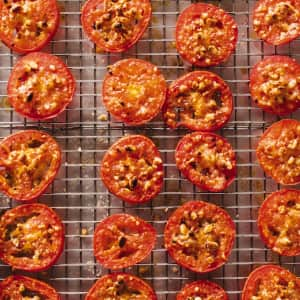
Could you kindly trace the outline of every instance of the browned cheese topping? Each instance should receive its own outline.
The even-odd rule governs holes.
[[[43,7],[43,3],[42,0],[21,0],[17,1],[11,0],[3,0],[5,6],[6,12],[2,14],[1,19],[0,26],[0,30],[6,34],[6,35],[11,37],[15,44],[17,44],[22,40],[29,41],[34,40],[36,44],[43,42],[52,32],[55,27],[55,19],[50,16],[46,11],[41,11],[41,7]],[[35,20],[31,19],[34,15]]]
[[[178,114],[175,110],[179,108],[180,109],[179,114],[180,121],[184,121],[186,119],[199,119],[209,126],[214,124],[216,119],[222,119],[223,115],[228,115],[230,108],[226,105],[225,105],[221,98],[221,84],[211,79],[204,76],[200,76],[196,79],[192,80],[180,85],[177,89],[175,99],[171,99],[169,102],[169,108],[165,115],[167,118],[167,123],[172,126],[176,126]]]
[[[57,73],[56,66],[51,64],[46,67],[40,65],[36,62],[32,60],[28,60],[23,68],[23,75],[18,78],[15,97],[19,99],[20,103],[24,102],[24,106],[32,103],[32,107],[28,113],[32,112],[43,115],[48,114],[56,110],[59,105],[63,104],[63,100],[70,101],[66,96],[70,88],[65,77]]]
[[[276,30],[280,31],[280,39],[284,39],[288,35],[292,35],[297,34],[300,30],[299,20],[300,18],[300,8],[293,5],[292,1],[287,0],[285,1],[277,1],[275,5],[271,5],[267,6],[264,2],[258,6],[257,11],[257,19],[254,20],[254,30],[264,39],[269,35],[271,31]],[[262,26],[260,19],[261,17],[264,23],[271,26],[269,32]]]
[[[163,175],[162,171],[158,171],[161,167],[162,162],[161,158],[157,156],[151,161],[149,161],[139,155],[140,150],[136,146],[132,145],[130,145],[123,147],[118,147],[112,150],[110,154],[114,159],[112,165],[108,162],[104,163],[103,167],[111,170],[110,172],[114,174],[114,180],[121,192],[131,192],[137,190],[141,190],[146,193],[152,190],[155,183],[161,179]]]
[[[258,151],[262,152],[261,160],[265,160],[264,168],[272,174],[276,178],[284,178],[285,181],[291,183],[296,178],[300,176],[300,124],[293,130],[284,129],[281,133],[278,139],[270,138],[266,138],[258,144]]]
[[[284,205],[279,206],[277,213],[280,217],[281,223],[278,223],[278,227],[274,228],[269,228],[274,236],[276,237],[276,241],[274,246],[274,250],[280,252],[282,251],[282,247],[286,248],[288,246],[293,246],[294,241],[296,244],[299,239],[300,227],[300,203],[296,203],[294,200],[289,200],[286,206]]]
[[[27,257],[37,262],[41,259],[46,258],[57,249],[51,248],[56,246],[52,245],[54,241],[53,233],[60,231],[60,228],[57,226],[53,226],[49,224],[42,223],[38,213],[31,213],[33,214],[22,217],[15,218],[14,223],[9,224],[3,232],[2,240],[6,241],[10,241],[12,245],[12,250],[11,255],[14,257]]]
[[[98,296],[102,298],[98,298],[100,299],[119,300],[136,300],[134,299],[143,300],[149,300],[148,295],[143,293],[143,292],[133,288],[125,281],[123,276],[119,275],[115,281],[108,279],[108,280],[103,287],[99,289]],[[128,281],[132,280],[131,276]]]
[[[1,159],[2,166],[5,166],[5,170],[0,171],[0,181],[11,188],[13,193],[17,194],[24,192],[24,186],[28,190],[33,189],[38,186],[39,186],[42,181],[47,181],[50,175],[48,171],[51,165],[51,162],[56,160],[60,153],[50,145],[49,142],[43,142],[36,140],[32,140],[31,142],[22,144],[16,149],[11,150],[7,148],[8,157],[5,159]],[[3,144],[2,148],[6,146]]]
[[[224,48],[222,48],[227,46],[222,44],[222,38],[227,35],[224,25],[220,19],[209,16],[208,12],[203,12],[200,16],[191,20],[189,18],[190,24],[185,24],[184,29],[182,29],[183,36],[180,35],[180,30],[178,38],[184,42],[184,46],[183,51],[192,53],[195,61],[204,60],[206,64],[210,64],[213,57],[221,57],[224,55]],[[184,40],[184,36],[189,38],[186,40]],[[232,25],[234,30],[235,27],[236,29],[236,25]],[[232,36],[232,41],[236,37]],[[229,52],[227,49],[225,53]]]
[[[295,281],[285,279],[281,278],[273,271],[267,278],[263,278],[257,282],[257,286],[255,295],[251,297],[251,300],[293,300],[300,299],[300,288],[296,285]]]
[[[206,267],[214,263],[216,259],[220,259],[222,261],[226,260],[224,253],[225,245],[222,237],[225,233],[222,225],[224,225],[212,216],[208,218],[205,214],[204,209],[199,209],[201,210],[190,212],[185,211],[179,227],[179,231],[174,232],[172,239],[172,244],[178,244],[182,249],[183,255],[192,256],[195,260],[200,262],[204,266]]]
[[[286,76],[289,66],[286,64],[280,66],[276,65],[269,65],[263,68],[259,68],[258,70],[264,78],[265,82],[255,88],[259,89],[260,98],[255,101],[259,102],[262,105],[271,107],[284,104],[290,109],[294,107],[295,102],[300,102],[300,77],[298,77],[291,79]]]
[[[104,13],[102,7],[95,9],[92,13],[93,16],[97,16],[97,19],[92,26],[93,30],[92,34],[96,37],[101,39],[110,44],[119,43],[124,43],[129,40],[133,38],[135,34],[135,28],[142,19],[146,8],[146,4],[142,2],[138,5],[133,5],[131,0],[111,0],[106,2],[106,8]]]

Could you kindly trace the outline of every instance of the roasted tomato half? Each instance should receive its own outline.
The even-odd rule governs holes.
[[[152,12],[151,3],[149,0],[87,0],[82,9],[81,20],[84,31],[90,40],[95,43],[98,48],[107,52],[121,52],[125,51],[135,44],[142,36],[147,28],[150,21]]]
[[[8,277],[0,283],[0,299],[5,300],[25,300],[29,299],[38,300],[59,300],[61,299],[57,292],[56,292],[54,288],[43,282],[29,277],[16,275]]]
[[[256,150],[256,155],[261,166],[267,175],[272,177],[277,182],[286,185],[294,185],[300,183],[300,122],[292,119],[284,119],[273,124],[263,134],[258,143]]]
[[[133,203],[140,203],[145,202],[155,197],[161,190],[163,182],[163,163],[159,151],[153,142],[145,136],[137,135],[130,135],[120,139],[110,147],[104,156],[101,164],[100,175],[103,182],[110,192],[125,201]]]
[[[177,294],[176,300],[199,300],[197,299],[206,300],[228,300],[228,297],[225,291],[218,285],[210,281],[204,280],[200,280],[185,285],[181,291]]]
[[[183,137],[178,144],[175,153],[176,164],[178,168],[186,178],[201,189],[215,192],[222,191],[228,187],[234,180],[236,173],[236,163],[235,154],[230,144],[222,137],[212,133],[194,132]]]
[[[275,265],[263,265],[263,266],[256,268],[248,277],[244,286],[242,296],[242,300],[275,300],[280,299],[295,300],[300,299],[300,280],[293,274],[289,271],[279,266]]]
[[[168,89],[167,99],[163,108],[163,116],[167,125],[171,128],[182,126],[186,127],[192,130],[213,131],[222,127],[229,119],[231,115],[233,106],[232,94],[228,85],[218,76],[212,72],[204,71],[194,71],[183,76],[173,82]]]
[[[97,300],[102,299],[127,300],[157,300],[154,290],[145,282],[141,279],[137,277],[130,274],[122,273],[115,273],[107,275],[100,278],[92,287],[85,298],[85,300]]]
[[[18,206],[7,211],[3,214],[0,220],[0,259],[14,268],[34,272],[46,270],[54,264],[62,253],[64,242],[64,230],[63,225],[58,215],[50,208],[43,204],[34,203]]]
[[[156,232],[153,227],[142,219],[138,217],[125,214],[116,214],[111,216],[110,216],[100,222],[96,228],[94,235],[94,252],[96,258],[104,267],[115,270],[128,267],[140,262],[148,256],[154,247],[156,239]]]
[[[72,100],[75,90],[75,81],[73,76],[65,64],[57,57],[50,54],[39,52],[35,52],[27,55],[21,58],[14,67],[10,76],[7,89],[8,97],[10,103],[18,113],[26,117],[37,120],[43,120],[53,118],[63,111]]]
[[[279,115],[283,115],[291,113],[300,107],[300,66],[294,59],[284,56],[272,56],[264,59],[256,64],[253,68],[250,75],[250,90],[253,102],[265,111]]]
[[[237,41],[238,32],[237,25],[234,19],[222,9],[213,5],[205,3],[197,3],[189,6],[179,16],[176,27],[176,46],[179,53],[183,59],[196,66],[203,67],[217,65],[227,60],[235,49]]]
[[[259,38],[270,44],[275,45],[281,45],[289,42],[297,38],[300,34],[300,0],[261,0],[258,1],[254,10],[253,19],[253,28]]]
[[[296,190],[281,190],[273,193],[266,198],[259,210],[258,219],[258,227],[260,235],[266,246],[281,255],[291,256],[300,255],[300,238],[299,234],[300,230],[300,191]]]
[[[216,205],[201,201],[189,201],[184,204],[173,212],[167,222],[164,232],[165,247],[168,251],[170,256],[180,265],[192,271],[200,273],[206,273],[214,270],[220,267],[227,261],[233,246],[235,237],[235,226],[231,218],[227,212]]]
[[[13,0],[0,0],[0,39],[10,48],[14,51],[22,54],[40,50],[42,48],[50,41],[56,32],[59,24],[59,20],[60,16],[58,6],[56,0],[21,0],[17,1]]]
[[[25,201],[29,201],[39,197],[53,181],[59,169],[61,162],[61,151],[59,146],[53,138],[45,132],[34,130],[26,130],[18,132],[7,137],[0,142],[0,190],[8,196],[16,200]]]
[[[156,66],[146,61],[138,59],[124,59],[108,67],[108,72],[104,79],[102,90],[103,98],[103,102],[107,110],[118,120],[130,125],[141,125],[153,119],[160,111],[165,101],[167,88],[165,79]]]

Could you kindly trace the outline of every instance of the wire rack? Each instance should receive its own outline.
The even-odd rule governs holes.
[[[111,214],[125,212],[139,215],[154,225],[158,232],[158,239],[155,250],[144,262],[126,270],[147,280],[155,289],[159,299],[175,299],[175,295],[185,283],[200,278],[207,278],[220,284],[228,293],[230,300],[238,300],[246,277],[254,267],[267,263],[279,263],[300,276],[300,260],[296,258],[286,258],[280,257],[265,249],[257,233],[256,224],[257,210],[266,195],[280,188],[270,178],[266,178],[256,160],[254,150],[258,139],[265,128],[277,119],[264,113],[259,109],[251,106],[248,88],[249,71],[252,65],[267,55],[276,54],[288,55],[300,59],[300,40],[295,41],[289,45],[277,48],[266,45],[255,37],[249,24],[252,9],[255,1],[249,0],[206,1],[222,7],[236,18],[239,29],[239,40],[236,51],[227,63],[211,69],[223,77],[229,84],[233,92],[235,106],[231,121],[219,133],[227,138],[236,150],[238,161],[238,176],[234,183],[223,193],[213,193],[201,192],[181,176],[175,166],[174,157],[174,149],[179,139],[187,132],[183,130],[171,131],[165,127],[160,116],[145,126],[136,128],[128,127],[107,115],[107,121],[101,121],[99,116],[107,113],[102,105],[100,92],[103,76],[106,71],[106,66],[124,57],[136,57],[150,61],[159,67],[169,82],[192,69],[183,63],[174,47],[174,29],[177,16],[192,1],[180,0],[152,0],[153,16],[151,24],[141,41],[129,51],[123,54],[99,54],[83,33],[80,24],[80,9],[83,3],[79,0],[60,1],[62,16],[60,29],[54,39],[45,51],[58,55],[68,64],[77,80],[77,92],[73,102],[64,113],[54,120],[46,122],[34,122],[21,118],[7,105],[6,96],[7,79],[17,57],[4,46],[0,46],[0,136],[4,137],[18,130],[32,128],[44,129],[55,137],[63,149],[64,159],[59,174],[51,186],[39,201],[47,204],[55,209],[64,221],[66,230],[65,251],[57,263],[46,272],[30,275],[46,281],[56,288],[64,299],[84,299],[85,294],[97,278],[107,272],[95,261],[92,248],[93,230],[98,221]],[[236,242],[228,263],[223,267],[204,276],[200,276],[179,267],[169,257],[163,246],[163,228],[170,213],[183,202],[192,199],[200,199],[214,203],[225,208],[235,221],[237,230]],[[117,199],[107,191],[98,177],[99,163],[107,148],[120,137],[131,133],[144,134],[152,138],[159,148],[164,159],[165,179],[162,193],[151,202],[137,206],[128,205]],[[3,210],[17,204],[1,195],[0,204]],[[0,278],[4,278],[13,272],[8,266],[0,264]],[[299,119],[300,114],[296,113],[290,116]]]

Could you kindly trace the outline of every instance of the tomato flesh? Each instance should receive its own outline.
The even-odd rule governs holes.
[[[35,199],[44,192],[54,179],[60,166],[61,160],[61,151],[59,146],[51,136],[44,132],[33,130],[26,130],[11,135],[4,139],[0,143],[0,190],[13,199],[21,201],[29,201]]]
[[[138,217],[125,214],[118,214],[108,217],[100,222],[96,228],[94,236],[94,252],[97,260],[105,267],[115,270],[131,266],[141,261],[149,255],[155,244],[156,238],[156,233],[153,227],[142,219]]]
[[[300,183],[300,121],[289,119],[284,119],[273,124],[266,130],[260,139],[256,150],[256,154],[261,167],[263,168],[267,175],[271,176],[276,182],[287,185],[291,185]]]
[[[206,280],[200,280],[185,285],[184,287],[179,293],[176,298],[176,300],[193,300],[197,299],[206,300],[228,300],[228,297],[225,291],[221,287],[214,283]]]
[[[85,299],[86,300],[112,299],[117,300],[157,300],[155,293],[151,287],[145,282],[141,279],[135,276],[129,274],[123,273],[115,273],[101,277],[92,287],[88,293]]]
[[[0,38],[8,47],[17,52],[23,54],[39,50],[45,46],[52,38],[56,32],[59,24],[59,12],[56,0],[22,0],[18,1],[10,0],[0,0]]]
[[[186,178],[201,189],[208,190],[213,192],[222,191],[230,185],[234,180],[236,172],[236,163],[234,151],[229,143],[221,137],[212,133],[194,132],[183,137],[178,144],[175,153],[176,164],[178,168]]]
[[[160,111],[164,103],[166,96],[166,81],[160,72],[157,67],[148,62],[137,59],[124,59],[109,67],[109,71],[104,80],[102,93],[103,95],[103,102],[108,111],[117,119],[129,125],[141,125],[153,119]]]
[[[281,45],[289,42],[297,38],[300,34],[300,0],[260,0],[256,5],[253,16],[253,28],[256,33],[258,37],[270,44],[275,45]]]
[[[121,52],[125,51],[135,44],[141,37],[147,28],[151,18],[152,8],[149,0],[88,0],[84,5],[82,9],[81,21],[85,32],[89,38],[91,40],[102,50],[109,52]]]
[[[53,118],[63,111],[72,100],[75,90],[75,81],[73,76],[64,63],[57,57],[47,53],[35,52],[27,55],[20,59],[15,66],[10,76],[8,86],[8,99],[10,103],[16,111],[24,116],[37,120],[43,120]]]
[[[0,258],[6,263],[17,269],[29,271],[40,271],[48,269],[59,257],[62,251],[64,242],[64,230],[62,222],[56,213],[46,205],[37,204],[29,204],[18,206],[5,212],[0,221]]]
[[[298,278],[293,274],[287,270],[279,266],[273,265],[265,265],[255,269],[249,276],[244,286],[242,297],[242,300],[265,300],[284,299],[288,299],[293,300],[300,299],[300,282]]]
[[[226,211],[215,205],[201,201],[189,201],[177,209],[175,211],[168,220],[164,232],[165,246],[172,258],[180,265],[194,272],[203,273],[209,272],[218,268],[226,262],[233,246],[235,235],[235,227],[233,221]]]
[[[260,234],[267,247],[281,255],[291,256],[300,255],[300,238],[299,234],[300,230],[300,191],[294,190],[281,190],[273,193],[266,198],[259,210],[258,221],[258,226]]]
[[[250,80],[250,89],[253,102],[266,111],[279,115],[283,115],[291,113],[300,107],[300,66],[294,59],[284,56],[272,56],[264,59],[256,64],[251,71]]]
[[[60,300],[61,298],[53,288],[47,284],[41,281],[28,277],[16,275],[6,277],[0,284],[0,298],[4,300],[34,299],[43,300]]]
[[[192,130],[211,131],[221,128],[228,120],[232,112],[233,101],[230,89],[226,83],[218,76],[212,72],[202,71],[194,71],[183,76],[172,83],[168,90],[167,97],[163,110],[163,115],[166,122],[169,127],[174,128],[181,126],[187,127]]]
[[[159,151],[152,141],[144,136],[138,135],[130,135],[122,138],[112,145],[105,154],[101,164],[100,175],[102,180],[111,193],[112,193],[123,200],[133,203],[140,203],[145,202],[155,197],[161,190],[163,182],[163,163]]]
[[[179,53],[184,59],[194,65],[202,67],[216,65],[227,60],[235,49],[237,41],[238,30],[237,25],[233,18],[223,10],[213,5],[205,3],[197,3],[189,6],[179,16],[176,27],[176,46]]]

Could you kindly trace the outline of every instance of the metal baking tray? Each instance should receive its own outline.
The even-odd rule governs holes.
[[[248,79],[251,66],[265,56],[275,54],[288,55],[300,60],[300,40],[296,40],[287,46],[275,47],[268,46],[256,38],[249,23],[251,19],[251,11],[256,1],[242,0],[206,1],[219,6],[229,12],[237,21],[239,29],[239,39],[236,51],[227,63],[210,69],[225,79],[233,91],[235,107],[231,120],[219,133],[227,138],[236,150],[238,161],[238,176],[233,184],[223,193],[201,192],[180,175],[175,166],[174,157],[174,149],[180,137],[186,134],[185,130],[172,131],[166,128],[160,116],[145,126],[134,128],[115,121],[105,110],[101,102],[101,84],[107,66],[122,58],[135,57],[151,61],[159,67],[169,82],[192,69],[183,63],[174,47],[174,32],[177,15],[192,1],[180,0],[152,0],[153,14],[151,25],[139,43],[124,54],[100,54],[84,35],[80,23],[80,11],[83,1],[77,0],[59,1],[62,13],[62,19],[60,28],[54,39],[45,50],[62,58],[71,69],[77,80],[77,91],[74,101],[63,114],[53,120],[45,122],[35,122],[22,118],[7,106],[6,95],[7,80],[11,70],[18,57],[4,46],[0,46],[0,138],[22,129],[36,128],[47,131],[55,137],[63,149],[63,162],[58,176],[44,195],[40,197],[39,201],[53,207],[64,221],[66,230],[65,251],[57,263],[46,272],[30,275],[46,281],[56,288],[64,299],[84,299],[86,293],[98,277],[107,272],[95,261],[92,246],[93,230],[98,221],[106,216],[119,212],[125,212],[139,215],[154,225],[158,232],[158,239],[155,250],[144,262],[126,270],[147,280],[154,288],[160,300],[173,300],[178,292],[185,283],[200,278],[207,278],[221,285],[228,292],[230,300],[238,300],[246,277],[254,267],[267,263],[277,263],[300,275],[300,259],[280,257],[265,248],[258,235],[256,225],[257,210],[265,196],[280,187],[271,179],[266,177],[257,163],[254,150],[258,139],[263,131],[278,118],[265,113],[251,105],[248,88]],[[236,242],[228,263],[223,267],[204,276],[200,276],[179,267],[169,257],[163,246],[163,228],[170,213],[183,202],[192,199],[201,199],[224,207],[235,220],[237,231]],[[126,204],[109,194],[99,178],[99,163],[107,148],[120,137],[132,133],[144,134],[152,138],[161,151],[164,162],[165,175],[163,192],[151,202],[137,206]],[[0,263],[0,279],[4,278],[13,272],[10,267]],[[6,209],[17,204],[1,195],[0,204],[2,209]],[[299,119],[300,113],[294,113],[291,117]],[[107,115],[107,121],[101,121],[103,114]]]

